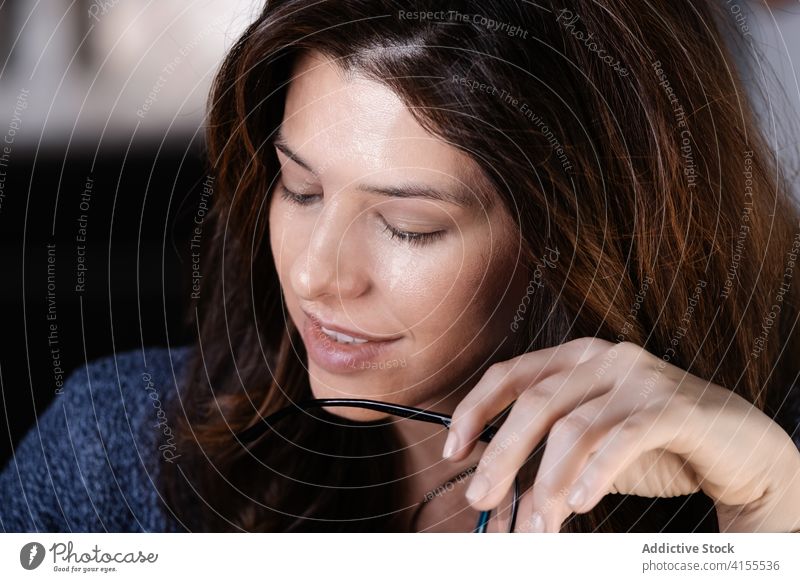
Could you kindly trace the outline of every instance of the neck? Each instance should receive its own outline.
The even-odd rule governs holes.
[[[409,520],[418,506],[428,494],[455,475],[477,464],[481,456],[481,448],[477,447],[467,458],[456,463],[442,458],[442,451],[448,430],[440,425],[401,418],[393,426],[400,439],[403,449],[404,478],[400,486],[403,490],[403,504]],[[417,406],[421,408],[451,415],[466,392],[453,394],[444,399],[434,399]],[[450,494],[460,496],[455,500],[455,511],[468,505],[461,488],[461,493],[455,492]],[[442,519],[448,517],[443,515],[438,517]],[[471,522],[468,527],[475,526]]]

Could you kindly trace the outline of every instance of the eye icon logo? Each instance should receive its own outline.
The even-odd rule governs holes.
[[[45,557],[45,549],[43,545],[37,542],[29,542],[23,546],[20,552],[20,562],[23,568],[27,570],[32,570],[38,567],[43,561]]]

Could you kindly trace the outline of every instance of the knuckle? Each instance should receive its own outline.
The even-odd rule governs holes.
[[[564,386],[566,378],[565,374],[555,374],[544,379],[537,383],[528,390],[530,392],[538,398],[538,401],[548,403],[555,399]]]
[[[508,431],[505,426],[501,431],[496,434],[484,452],[479,462],[482,472],[484,467],[490,468],[496,466],[500,469],[508,466],[507,460],[513,459],[513,454],[509,456],[508,451],[512,451],[516,448],[520,438],[519,434],[515,431]],[[505,479],[505,474],[500,476]]]
[[[451,428],[454,424],[458,423],[460,424],[461,419],[464,415],[464,409],[463,411],[464,405],[463,407],[464,401],[458,404],[451,415],[450,424]]]
[[[622,422],[619,429],[619,433],[624,437],[629,437],[639,433],[643,430],[652,425],[654,420],[653,413],[643,412],[642,413],[629,416]]]
[[[569,342],[570,343],[570,347],[580,354],[591,349],[596,346],[599,342],[604,341],[597,338],[588,336],[575,339]]]
[[[540,405],[542,401],[542,397],[540,393],[538,393],[532,388],[528,388],[519,394],[516,399],[516,406],[521,406],[534,412]]]
[[[587,432],[591,424],[590,420],[577,414],[573,413],[557,420],[553,425],[551,432],[554,436],[561,437],[579,437]]]
[[[511,366],[509,362],[505,361],[497,362],[489,366],[484,374],[484,378],[488,381],[494,384],[498,384],[504,381],[506,381],[511,371]]]
[[[594,337],[583,337],[571,341],[569,343],[576,361],[589,359],[601,349],[610,345],[610,343],[600,338]]]
[[[686,416],[695,410],[698,405],[698,401],[690,395],[678,390],[669,391],[665,390],[657,391],[648,401],[647,404],[643,407],[645,412],[659,415],[664,414],[669,411],[677,411],[678,414]]]
[[[538,384],[522,391],[516,398],[516,406],[520,406],[532,412],[537,412],[551,404],[557,391],[552,385],[540,386]]]
[[[613,348],[623,357],[628,359],[633,360],[641,356],[645,350],[638,345],[632,342],[628,341],[622,341]]]
[[[506,480],[508,469],[503,463],[497,462],[497,457],[502,451],[498,453],[489,449],[479,461],[477,467],[473,472],[473,475],[481,475],[487,478],[493,486],[501,484]]]
[[[466,425],[468,420],[479,417],[483,414],[483,409],[482,404],[474,399],[465,398],[457,406],[453,412],[451,418],[451,426],[456,424],[460,425]]]
[[[654,410],[656,411],[663,410],[668,403],[668,397],[664,397],[662,394],[656,393],[651,396],[647,396],[646,398],[640,398],[635,402],[633,403],[632,412],[637,413],[647,413]]]
[[[481,402],[471,394],[468,394],[465,398],[458,403],[451,416],[451,426],[457,423],[459,424],[464,424],[467,419],[476,415],[480,415],[482,409],[481,406]]]

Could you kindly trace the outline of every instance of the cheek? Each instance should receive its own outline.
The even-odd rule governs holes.
[[[463,334],[479,330],[490,317],[505,288],[508,277],[507,263],[484,255],[480,237],[473,240],[460,240],[450,243],[440,242],[421,248],[386,247],[380,261],[376,261],[375,283],[382,288],[382,294],[389,301],[396,316],[417,339],[428,343],[455,336],[463,340]]]

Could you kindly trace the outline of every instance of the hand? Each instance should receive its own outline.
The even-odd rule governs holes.
[[[800,528],[800,453],[783,429],[743,397],[682,370],[628,341],[617,344],[594,338],[583,338],[492,365],[455,409],[445,448],[445,457],[458,461],[464,459],[475,446],[476,438],[485,424],[513,403],[510,412],[482,456],[467,495],[472,506],[480,511],[495,508],[510,490],[515,475],[546,435],[547,441],[532,489],[521,497],[517,531],[558,531],[569,514],[588,512],[609,492],[651,497],[671,497],[703,490],[715,503],[721,531],[792,531]]]

